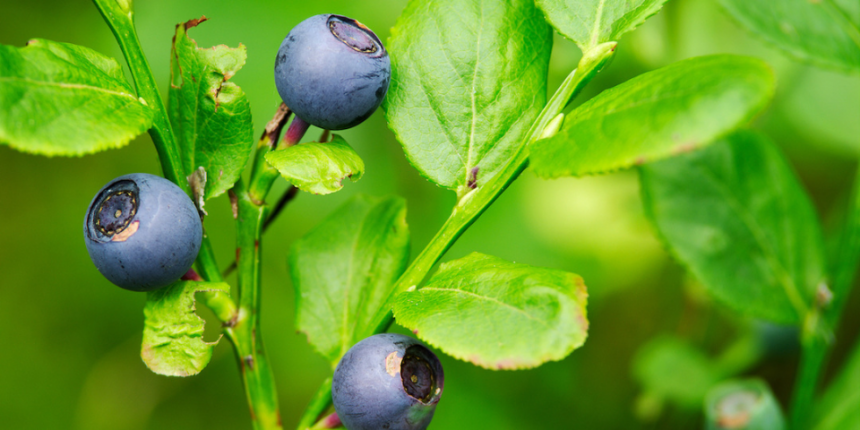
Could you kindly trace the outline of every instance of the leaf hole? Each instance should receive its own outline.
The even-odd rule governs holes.
[[[218,340],[222,334],[221,322],[209,308],[202,304],[201,297],[202,292],[195,292],[195,311],[197,315],[205,321],[203,340],[209,344]]]

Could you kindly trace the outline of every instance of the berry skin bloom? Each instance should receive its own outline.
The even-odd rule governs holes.
[[[303,21],[291,30],[280,46],[275,62],[275,81],[278,92],[285,104],[300,118],[308,123],[324,129],[335,130],[350,128],[366,120],[379,106],[387,93],[391,71],[389,56],[379,38],[368,28],[357,21],[340,15],[325,14],[311,17]]]
[[[84,236],[88,252],[97,269],[111,282],[122,288],[134,291],[150,291],[169,285],[178,279],[190,269],[198,254],[202,239],[202,226],[198,212],[190,198],[175,184],[163,178],[148,174],[131,174],[116,178],[102,188],[89,205],[84,221]]]
[[[335,409],[342,423],[350,430],[422,430],[427,428],[442,394],[444,382],[444,373],[438,358],[422,343],[416,339],[398,334],[385,333],[369,337],[356,344],[342,357],[335,370],[332,385],[332,396]]]

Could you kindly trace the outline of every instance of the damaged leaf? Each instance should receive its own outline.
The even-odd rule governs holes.
[[[168,95],[168,108],[171,124],[181,149],[184,172],[186,176],[202,168],[206,173],[206,181],[203,195],[207,200],[221,195],[237,181],[250,156],[254,141],[250,105],[242,89],[228,80],[246,63],[246,48],[240,44],[236,49],[221,45],[205,49],[199,48],[196,42],[187,35],[187,30],[205,21],[204,17],[177,25],[171,53],[171,83]]]
[[[19,48],[0,44],[0,142],[22,152],[52,156],[78,156],[124,146],[151,126],[154,113],[137,95],[125,79],[121,68],[117,61],[85,47],[39,39],[29,40],[26,46]]]
[[[213,349],[220,339],[213,342],[204,342],[203,337],[205,321],[195,313],[195,292],[214,292],[218,294],[229,294],[229,284],[223,283],[180,281],[170,286],[147,293],[147,299],[144,310],[145,322],[141,356],[147,367],[155,373],[168,376],[191,376],[200,372],[210,361]]]
[[[509,262],[494,256],[473,253],[463,258],[442,264],[439,270],[423,288],[400,293],[395,299],[394,312],[397,323],[412,330],[421,339],[454,357],[490,369],[519,369],[535,367],[548,361],[561,360],[585,342],[588,328],[586,313],[587,291],[581,277],[571,273]]]
[[[315,142],[309,142],[266,153],[266,161],[279,171],[284,178],[302,191],[324,195],[339,191],[343,186],[343,180],[349,178],[354,182],[358,181],[364,173],[364,164],[362,160],[349,144],[340,136],[335,134],[332,141],[323,143]]]

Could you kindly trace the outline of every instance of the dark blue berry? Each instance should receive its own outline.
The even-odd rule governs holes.
[[[436,356],[417,339],[397,334],[379,334],[365,339],[355,345],[342,357],[335,370],[332,385],[333,402],[338,416],[348,430],[422,430],[428,427],[443,390],[444,376],[442,367]]]
[[[188,196],[175,184],[163,178],[147,174],[132,174],[116,178],[100,190],[90,204],[84,220],[84,236],[88,252],[97,269],[111,282],[125,289],[136,291],[149,291],[169,285],[187,272],[197,257],[202,238],[202,225],[196,208]]]
[[[311,124],[324,129],[339,130],[355,126],[367,119],[379,106],[387,92],[390,78],[390,59],[381,42],[373,32],[358,21],[339,15],[324,14],[311,17],[303,21],[291,30],[280,46],[275,65],[275,80],[278,91],[283,101],[298,117]]]

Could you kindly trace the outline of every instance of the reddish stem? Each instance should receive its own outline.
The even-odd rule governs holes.
[[[298,144],[311,125],[297,116],[295,116],[284,136],[282,145],[285,147],[289,147]]]
[[[321,420],[314,428],[317,429],[333,429],[342,426],[342,423],[337,414],[338,413],[332,413]]]
[[[181,280],[190,281],[202,282],[203,280],[199,274],[198,274],[193,268],[188,270],[186,274],[182,276]]]

